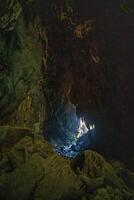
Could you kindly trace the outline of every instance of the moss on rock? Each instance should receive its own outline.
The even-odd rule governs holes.
[[[31,130],[32,129],[22,127],[18,127],[6,126],[0,126],[0,151],[7,151],[11,149],[11,147],[12,147],[21,139],[26,136],[32,136],[33,134]]]
[[[83,154],[72,160],[68,159],[56,154],[53,150],[50,144],[47,143],[42,136],[34,134],[28,129],[8,127],[9,135],[12,139],[10,149],[8,145],[6,152],[6,146],[0,155],[0,199],[9,200],[18,200],[18,198],[21,200],[46,200],[50,199],[55,200],[103,200],[101,199],[110,200],[122,200],[133,199],[134,195],[132,190],[127,187],[125,183],[116,173],[114,169],[102,156],[97,153],[93,151],[85,151]],[[7,127],[1,127],[1,132],[3,131],[3,137],[1,133],[1,138],[5,138],[9,136],[4,133],[5,128],[7,132]],[[7,141],[2,139],[1,139],[1,141]]]

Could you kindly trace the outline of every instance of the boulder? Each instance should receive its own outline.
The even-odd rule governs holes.
[[[56,154],[53,150],[52,146],[41,136],[36,134],[32,135],[28,134],[23,137],[19,137],[17,140],[13,139],[19,132],[19,127],[16,134],[12,134],[12,144],[9,149],[9,144],[7,147],[8,150],[6,152],[6,144],[4,151],[0,155],[0,199],[5,200],[27,200],[73,200],[118,200],[134,199],[134,194],[132,188],[130,188],[117,173],[115,169],[100,155],[96,152],[89,150],[85,151],[80,155],[73,159],[69,159],[65,158],[60,155]],[[10,137],[10,131],[9,134]]]
[[[11,149],[11,147],[12,147],[21,139],[26,136],[32,136],[33,134],[31,129],[23,127],[19,127],[5,126],[0,126],[0,151],[7,151]]]

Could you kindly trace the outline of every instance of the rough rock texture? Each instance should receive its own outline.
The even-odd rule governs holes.
[[[46,2],[40,1],[42,7],[38,6],[37,12],[41,19],[44,28],[46,26],[46,39],[44,42],[44,55],[42,69],[42,73],[44,77],[44,85],[43,89],[45,98],[45,110],[46,118],[48,123],[56,117],[56,114],[60,106],[64,105],[68,98],[76,106],[76,110],[79,115],[85,117],[88,122],[93,122],[96,126],[97,133],[96,144],[97,149],[106,153],[109,154],[127,158],[128,156],[133,154],[134,141],[133,138],[133,105],[134,98],[132,94],[134,85],[133,80],[133,47],[132,42],[134,39],[133,16],[132,12],[124,12],[124,5],[121,0],[114,2],[104,0],[99,2],[96,0],[85,0],[84,2],[79,0],[73,1],[65,1],[59,0],[51,1]],[[134,9],[133,3],[126,3],[126,7]],[[113,18],[113,13],[115,14]]]
[[[38,133],[40,124],[44,123],[44,133],[57,116],[59,108],[63,107],[63,116],[69,109],[69,102],[73,103],[76,107],[76,111],[79,116],[85,117],[87,122],[93,122],[96,126],[95,148],[100,152],[110,155],[121,157],[127,160],[129,156],[133,157],[134,147],[133,131],[134,127],[133,103],[134,101],[133,92],[134,88],[133,69],[134,62],[133,57],[134,46],[132,41],[134,40],[133,11],[134,6],[131,0],[125,3],[120,0],[114,1],[82,0],[50,0],[46,1],[42,0],[0,0],[0,15],[0,124],[15,124],[23,126],[35,127]],[[55,122],[51,132],[55,137]],[[63,124],[61,115],[59,119],[58,123]]]
[[[41,42],[39,36],[39,30],[40,25],[39,21],[36,17],[32,19],[27,20],[24,14],[24,8],[19,1],[15,0],[3,1],[1,1],[2,6],[0,9],[0,111],[1,109],[0,118],[0,124],[14,124],[31,126],[33,124],[39,121],[39,112],[41,105],[41,94],[39,100],[40,76],[40,68],[42,61],[42,51]],[[34,117],[32,116],[34,112]]]
[[[14,128],[16,131],[14,135],[12,135],[13,141],[11,146],[6,149],[8,150],[2,148],[0,151],[0,199],[5,200],[46,200],[50,199],[55,200],[99,200],[103,199],[108,200],[129,200],[134,198],[134,193],[119,176],[111,165],[101,156],[97,153],[93,151],[86,151],[81,155],[72,160],[67,159],[60,156],[53,152],[52,147],[40,136],[34,134],[27,129],[27,135],[25,128],[24,133],[21,128]],[[19,141],[13,138],[19,137],[20,135],[20,139]],[[1,133],[3,128],[3,132],[5,131],[5,127],[2,127],[1,128]],[[8,131],[13,130],[10,127],[9,127]],[[5,144],[1,145],[1,148]],[[6,141],[6,135],[5,138]]]
[[[79,124],[79,120],[76,114],[76,107],[70,102],[67,101],[66,104],[62,105],[59,105],[59,108],[58,108],[55,116],[49,121],[45,123],[44,127],[46,127],[45,130],[45,134],[44,132],[45,139],[51,143],[56,144],[60,146],[62,146],[73,143],[75,137],[78,130]]]

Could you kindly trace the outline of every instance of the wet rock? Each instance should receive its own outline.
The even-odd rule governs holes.
[[[3,8],[2,13],[4,9],[4,11],[8,11],[2,14],[4,15],[0,16],[0,29],[3,29],[7,31],[12,31],[14,28],[17,22],[17,20],[21,13],[22,9],[22,8],[20,4],[17,0],[12,0],[8,1],[4,1],[2,2]]]
[[[111,188],[114,191],[111,193],[117,193],[117,196],[121,199],[125,199],[133,197],[133,193],[127,186],[123,180],[118,176],[117,176],[116,172],[112,166],[107,162],[105,160],[102,156],[97,153],[93,151],[88,150],[83,153],[84,154],[77,157],[73,160],[71,162],[71,166],[75,173],[80,177],[82,181],[85,186],[85,191],[90,195],[91,192],[95,192],[93,196],[89,198],[98,200],[105,199],[114,199],[113,197],[109,196],[107,189],[105,189],[105,187]],[[100,190],[100,188],[104,188],[103,190]],[[114,198],[117,199],[119,199],[118,198]]]
[[[55,153],[52,148],[41,136],[37,135],[29,135],[28,135],[16,140],[8,150],[1,153],[0,156],[0,199],[5,200],[27,200],[49,200],[47,199],[56,200],[99,200],[103,199],[108,200],[120,200],[133,199],[134,197],[132,189],[128,188],[122,178],[118,176],[115,170],[102,156],[95,152],[87,150],[82,154],[71,160],[63,157]],[[15,133],[12,137],[16,137]]]
[[[33,134],[31,130],[32,129],[22,127],[18,127],[4,126],[0,126],[0,151],[8,151],[12,147],[21,139],[26,136],[32,136]]]
[[[133,189],[134,189],[134,173],[132,169],[127,169],[126,165],[122,162],[121,161],[113,160],[111,161],[110,162],[110,163],[113,167],[115,170],[117,175],[121,177],[125,182],[127,186]]]
[[[125,181],[128,186],[129,187],[133,189],[134,189],[134,172],[131,171],[127,169],[123,169],[125,170],[122,170],[121,175],[122,179]]]
[[[18,198],[18,196],[20,200],[24,200],[32,198],[32,196],[35,190],[38,185],[38,182],[43,178],[45,174],[44,175],[45,170],[44,165],[44,159],[40,156],[38,154],[34,154],[28,161],[19,168],[16,169],[10,176],[7,186],[9,189],[9,191],[7,195],[6,194],[6,199],[15,200],[19,199]]]
[[[0,13],[0,101],[0,125],[9,124],[20,126],[27,126],[32,127],[34,123],[39,121],[40,102],[38,97],[39,95],[39,83],[40,77],[39,69],[42,63],[42,48],[38,29],[40,25],[39,21],[36,17],[31,21],[25,18],[26,13],[24,7],[30,1],[21,2],[17,0],[1,0]],[[31,5],[27,5],[28,10]]]
[[[67,160],[56,155],[53,155],[52,157],[47,160],[46,161],[45,176],[40,185],[37,189],[35,195],[34,194],[34,199],[38,200],[41,199],[47,200],[48,199],[59,199],[63,200],[67,198],[71,199],[75,199],[81,197],[83,193],[84,192],[80,189],[82,185],[80,180],[76,175],[71,169],[69,164],[69,160]]]

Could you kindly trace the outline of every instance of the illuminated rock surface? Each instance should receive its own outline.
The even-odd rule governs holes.
[[[134,128],[134,97],[133,93],[134,89],[134,59],[133,54],[134,50],[133,1],[129,1],[122,3],[123,0],[112,1],[102,0],[87,0],[83,1],[79,0],[0,0],[0,125],[5,125],[0,127],[0,200],[83,200],[133,200],[134,178],[134,136],[133,132]],[[95,124],[96,134],[92,144],[80,143],[84,140],[87,141],[88,135],[86,134],[81,138],[76,138],[74,125],[76,117],[84,117],[86,123]],[[56,154],[51,146],[42,138],[44,137],[51,142],[54,138],[58,147],[63,146],[59,153],[66,156],[72,157],[69,150],[73,151],[73,157],[77,154],[77,147],[83,150],[88,149],[93,145],[94,148],[99,154],[94,151],[84,151],[83,155],[79,155],[77,158],[69,159]],[[69,147],[65,145],[69,139]],[[42,134],[43,137],[36,134],[37,133]],[[78,139],[78,146],[75,140]],[[116,160],[121,159],[122,162]]]
[[[22,133],[19,141],[14,140],[14,136],[18,138],[22,129],[13,129],[16,130],[16,134],[12,137],[14,142],[10,148],[1,150],[0,157],[0,199],[5,200],[46,200],[50,199],[55,200],[79,200],[99,200],[103,199],[110,200],[121,200],[132,199],[134,198],[132,190],[129,188],[127,186],[123,179],[117,175],[117,171],[101,156],[97,153],[93,151],[86,151],[82,154],[75,158],[70,160],[58,155],[54,152],[52,148],[41,136],[32,134],[25,135],[25,132],[22,139]],[[12,132],[13,128],[8,129]],[[0,137],[2,134],[1,130]],[[25,128],[24,132],[27,130]]]

